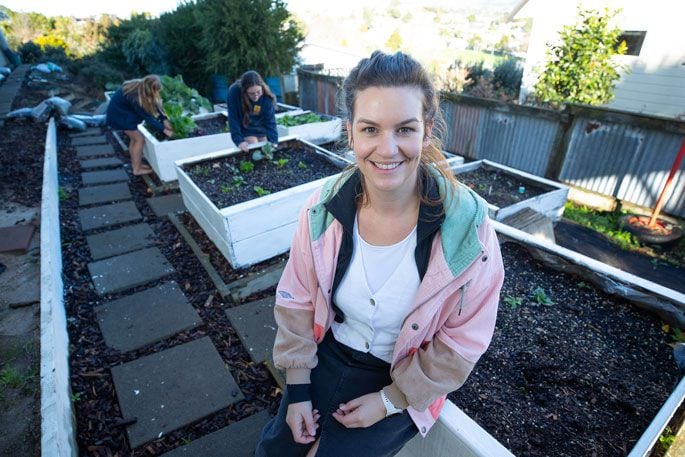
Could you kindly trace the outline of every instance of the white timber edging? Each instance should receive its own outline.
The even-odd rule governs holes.
[[[561,219],[570,188],[564,184],[541,177],[485,159],[468,163],[460,164],[448,161],[458,180],[458,174],[477,170],[481,168],[501,171],[522,181],[534,185],[551,188],[552,189],[537,196],[525,199],[505,207],[500,208],[492,204],[488,204],[490,218],[500,221],[524,208],[530,208],[543,214],[554,222]]]
[[[42,194],[40,235],[41,239],[41,300],[40,305],[41,351],[40,375],[41,397],[41,455],[45,457],[61,456],[77,456],[78,452],[75,435],[74,414],[71,399],[71,389],[69,379],[69,342],[63,292],[61,242],[59,215],[57,144],[57,137],[55,121],[52,117],[49,123],[46,140]]]

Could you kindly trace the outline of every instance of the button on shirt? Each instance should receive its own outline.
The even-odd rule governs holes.
[[[345,321],[341,323],[334,322],[332,328],[334,336],[337,341],[359,351],[371,354],[387,362],[391,362],[395,343],[403,323],[413,304],[420,282],[419,276],[414,257],[414,251],[416,247],[416,228],[403,240],[391,246],[374,246],[364,241],[359,234],[357,222],[355,217],[353,240],[353,252],[349,267],[338,287],[334,297],[335,302],[345,314]]]

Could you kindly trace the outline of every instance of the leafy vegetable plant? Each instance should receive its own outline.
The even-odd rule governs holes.
[[[170,123],[174,132],[174,138],[180,139],[183,138],[187,138],[196,127],[196,122],[188,115],[184,115],[183,105],[172,103],[164,103],[164,109],[167,115],[169,123]]]
[[[265,143],[260,149],[254,151],[252,155],[252,160],[259,161],[264,159],[273,160],[274,150],[273,146],[269,143]]]
[[[322,117],[314,113],[307,113],[294,116],[289,115],[285,115],[276,120],[277,124],[285,127],[289,127],[319,122],[323,122],[324,120]]]
[[[263,187],[258,186],[254,186],[253,189],[258,195],[260,197],[264,196],[265,195],[269,195],[271,192],[268,190],[261,188]]]
[[[548,296],[546,291],[541,287],[537,287],[533,292],[533,297],[537,303],[546,306],[551,306],[556,303]]]

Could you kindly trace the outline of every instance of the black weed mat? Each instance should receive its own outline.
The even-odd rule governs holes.
[[[177,272],[161,280],[120,294],[97,297],[86,265],[92,260],[78,221],[78,201],[76,189],[80,186],[80,168],[68,136],[59,132],[60,185],[74,190],[62,204],[60,210],[62,235],[65,299],[71,348],[70,359],[71,381],[77,425],[77,439],[81,455],[98,456],[149,456],[158,455],[266,409],[275,414],[281,394],[265,366],[253,364],[225,315],[227,304],[223,302],[198,261],[172,224],[165,218],[157,218],[144,200],[150,195],[141,178],[132,176],[129,184],[137,207],[157,236],[156,244]],[[228,407],[197,422],[133,450],[129,448],[110,370],[115,366],[204,336],[209,336],[244,394],[245,400]],[[169,280],[175,280],[203,319],[204,325],[135,351],[123,354],[106,346],[95,317],[94,307],[111,300],[143,290]],[[109,133],[111,143],[125,162],[129,160],[127,153],[123,153]]]
[[[0,197],[5,201],[12,201],[30,207],[40,205],[43,175],[43,167],[47,128],[47,123],[37,123],[30,119],[8,119],[0,130],[0,191]]]
[[[619,299],[610,297],[575,277],[551,271],[540,265],[520,246],[509,243],[502,246],[506,277],[502,291],[495,334],[491,346],[478,363],[464,386],[449,397],[480,425],[517,456],[562,457],[594,456],[602,457],[627,455],[679,381],[669,337],[662,329],[663,324],[658,318]],[[554,303],[542,304],[545,297]]]

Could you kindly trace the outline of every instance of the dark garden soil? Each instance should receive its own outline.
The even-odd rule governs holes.
[[[506,274],[495,333],[491,346],[478,363],[464,386],[449,397],[501,443],[519,457],[526,456],[626,456],[674,388],[679,378],[669,342],[670,338],[662,329],[663,323],[656,317],[620,300],[603,294],[575,277],[551,271],[540,265],[520,246],[508,242],[502,246]],[[539,287],[554,304],[541,305],[534,297]]]
[[[8,119],[0,130],[0,184],[0,198],[4,201],[13,201],[30,207],[40,205],[42,184],[42,173],[47,127],[46,123],[37,123],[30,119]]]
[[[266,160],[252,161],[250,155],[243,153],[217,159],[207,160],[184,167],[192,177],[193,181],[218,208],[223,208],[268,194],[277,192],[338,173],[342,170],[320,155],[301,148],[294,148],[275,149],[273,161]],[[247,172],[248,164],[252,164],[253,168]]]
[[[508,173],[498,170],[493,170],[483,167],[475,170],[457,174],[457,179],[469,187],[491,204],[501,208],[523,201],[553,190],[553,189],[547,186],[535,184],[528,181],[524,181],[517,177]]]

